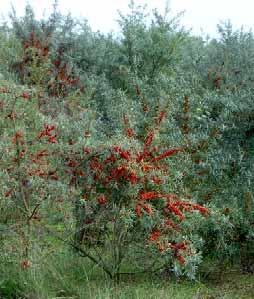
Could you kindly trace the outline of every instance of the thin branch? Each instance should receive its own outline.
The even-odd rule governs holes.
[[[112,280],[113,276],[111,272],[106,266],[103,262],[103,264],[98,260],[90,254],[80,247],[73,243],[67,240],[66,240],[59,236],[55,234],[47,228],[45,228],[48,233],[51,234],[59,240],[67,244],[77,251],[80,255],[81,256],[89,258],[91,261],[97,265],[99,265],[104,271]]]

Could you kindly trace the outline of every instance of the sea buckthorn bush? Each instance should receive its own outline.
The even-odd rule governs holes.
[[[186,149],[182,147],[168,149],[161,146],[159,140],[159,127],[165,116],[165,112],[161,111],[156,119],[156,123],[153,130],[147,132],[142,141],[138,140],[134,129],[129,126],[128,117],[123,117],[126,125],[126,134],[124,146],[119,143],[97,149],[85,148],[83,157],[73,158],[68,164],[75,174],[83,173],[76,182],[77,176],[72,179],[81,187],[81,198],[77,200],[75,213],[77,218],[76,237],[76,243],[87,250],[92,247],[95,251],[96,259],[102,263],[103,267],[111,277],[121,273],[121,266],[125,263],[136,265],[139,271],[153,271],[157,268],[171,268],[169,260],[174,259],[182,266],[193,263],[193,268],[189,267],[190,275],[194,275],[195,262],[199,261],[197,252],[191,243],[182,225],[188,218],[185,214],[200,213],[204,216],[208,217],[210,213],[209,209],[191,201],[189,196],[181,199],[181,195],[173,192],[170,180],[174,179],[167,159],[184,153]]]

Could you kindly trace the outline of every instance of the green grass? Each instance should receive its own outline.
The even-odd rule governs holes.
[[[96,267],[88,263],[83,259],[65,252],[42,257],[44,256],[37,254],[32,257],[32,266],[27,270],[23,270],[18,262],[6,262],[0,274],[0,298],[3,299],[25,298],[30,299],[75,299],[156,299],[164,299],[168,298],[173,299],[254,299],[254,275],[243,275],[236,271],[226,272],[219,276],[214,273],[211,278],[204,281],[201,280],[193,282],[184,280],[178,281],[174,278],[167,275],[143,275],[132,277],[128,276],[122,277],[121,281],[118,285],[112,282]]]

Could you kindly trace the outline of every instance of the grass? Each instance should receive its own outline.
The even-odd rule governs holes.
[[[184,280],[178,281],[175,278],[164,275],[145,275],[132,277],[128,276],[123,277],[119,284],[115,284],[108,279],[99,269],[92,265],[87,263],[84,259],[68,253],[64,252],[42,258],[38,253],[32,257],[32,266],[26,270],[22,269],[19,263],[6,262],[0,274],[0,299],[16,299],[20,298],[33,299],[141,299],[164,299],[168,298],[173,299],[254,299],[254,275],[245,275],[241,274],[237,271],[225,272],[221,277],[215,273],[208,279],[204,281],[201,280],[193,282]]]

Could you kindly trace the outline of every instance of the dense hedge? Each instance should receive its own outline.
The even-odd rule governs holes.
[[[12,12],[10,26],[2,24],[0,30],[0,164],[1,189],[0,218],[4,253],[12,243],[16,245],[11,254],[21,258],[23,268],[30,268],[31,251],[39,244],[45,246],[49,234],[73,247],[77,252],[93,261],[112,277],[119,276],[125,263],[132,264],[131,271],[150,271],[165,268],[194,277],[197,264],[206,257],[233,262],[240,260],[244,270],[253,272],[254,214],[253,204],[254,144],[254,81],[253,68],[254,38],[252,33],[233,29],[230,22],[218,25],[219,38],[206,40],[192,35],[178,25],[178,18],[171,17],[168,11],[163,17],[156,11],[148,18],[144,9],[131,2],[129,15],[120,15],[120,31],[118,35],[93,32],[87,22],[60,15],[56,6],[48,19],[36,20],[32,8],[28,5],[23,18],[18,18]],[[39,240],[38,233],[46,237]]]

